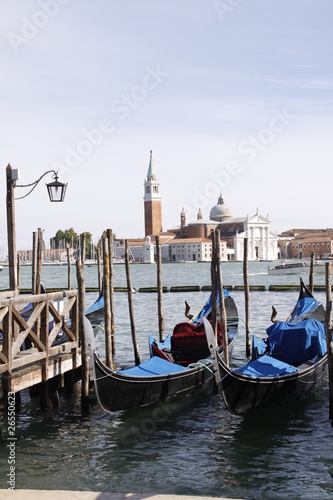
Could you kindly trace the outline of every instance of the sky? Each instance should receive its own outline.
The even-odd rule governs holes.
[[[45,183],[52,181],[52,174],[45,176],[29,196],[15,202],[17,250],[31,249],[33,232],[42,227],[46,246],[59,229],[73,228],[78,233],[89,231],[96,242],[106,228],[110,228],[121,238],[144,237],[143,184],[147,174],[151,149],[157,176],[161,183],[163,231],[180,224],[180,212],[184,207],[188,222],[195,220],[200,207],[205,220],[221,193],[234,217],[252,216],[257,212],[270,218],[272,232],[294,228],[333,228],[331,204],[332,182],[333,72],[333,2],[329,0],[47,0],[11,0],[0,2],[0,128],[0,150],[3,180],[0,184],[1,213],[0,224],[0,257],[6,256],[6,165],[20,171],[20,184],[30,184],[48,170],[57,170],[60,181],[68,183],[65,203],[49,203]],[[23,196],[28,190],[15,187],[15,197]]]

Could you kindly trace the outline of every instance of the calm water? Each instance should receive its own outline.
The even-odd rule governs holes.
[[[328,419],[328,389],[326,380],[320,391],[306,400],[293,406],[269,410],[263,410],[245,418],[235,417],[226,410],[219,395],[199,397],[168,406],[164,405],[109,415],[102,412],[92,396],[90,416],[82,417],[80,411],[80,386],[76,387],[75,397],[62,395],[60,410],[39,411],[37,401],[24,392],[22,408],[16,419],[16,488],[58,489],[227,496],[234,498],[313,498],[318,499],[333,498],[333,475],[332,428]],[[275,306],[281,319],[289,313],[297,298],[297,292],[251,292],[251,331],[261,335],[270,323],[271,305]],[[148,357],[147,333],[158,333],[156,294],[136,293],[134,297],[134,310],[141,359]],[[117,366],[132,364],[133,352],[130,346],[130,328],[126,293],[115,293]],[[163,266],[163,284],[169,286],[185,284],[194,285],[209,285],[209,264],[169,264]],[[184,302],[186,298],[195,312],[207,298],[207,292],[191,293],[166,293],[163,297],[166,332],[171,331],[175,323],[184,320]],[[298,283],[298,277],[267,277],[267,263],[249,263],[250,284]],[[131,270],[132,285],[137,289],[144,286],[156,286],[156,267],[152,265],[132,265]],[[67,286],[67,267],[48,267],[43,269],[43,284],[47,286]],[[242,285],[242,263],[228,263],[223,266],[223,278],[226,285]],[[6,479],[8,456],[6,426],[2,413],[3,438],[0,450],[1,477],[0,488],[7,488]],[[244,358],[245,336],[243,328],[234,355],[238,364]],[[87,286],[97,286],[97,268],[86,268],[85,279]],[[241,318],[244,318],[244,292],[232,292]],[[21,287],[29,287],[31,280],[31,268],[21,268]],[[116,266],[115,286],[124,286],[126,282],[123,266]],[[0,288],[7,288],[8,274],[6,267],[0,274]],[[96,298],[97,294],[86,294],[87,306]],[[315,283],[324,284],[324,276],[315,276]],[[99,351],[103,351],[103,338],[98,338]],[[324,293],[317,293],[317,297],[325,301]]]

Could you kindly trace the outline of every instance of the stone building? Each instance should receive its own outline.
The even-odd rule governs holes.
[[[313,251],[316,259],[323,259],[331,258],[333,254],[333,228],[328,228],[326,229],[292,229],[285,231],[278,235],[278,240],[279,258],[284,259],[303,259],[310,258]]]

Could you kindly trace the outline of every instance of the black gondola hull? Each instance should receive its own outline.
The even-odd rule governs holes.
[[[146,377],[129,376],[108,370],[95,353],[95,386],[100,405],[107,411],[111,411],[126,410],[151,405],[157,402],[168,403],[189,396],[193,395],[204,389],[210,388],[212,394],[215,389],[215,382],[213,373],[211,368],[200,366],[176,373]]]
[[[312,365],[296,373],[278,377],[250,377],[229,371],[220,358],[219,362],[222,391],[225,404],[230,411],[237,414],[243,414],[256,409],[281,405],[303,398],[316,389],[323,379],[327,363],[327,354]]]

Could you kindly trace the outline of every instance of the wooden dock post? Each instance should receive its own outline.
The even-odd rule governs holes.
[[[163,296],[162,273],[162,262],[161,251],[160,238],[157,234],[156,238],[156,242],[157,264],[157,277],[158,299],[158,312],[159,334],[159,340],[161,343],[164,339],[164,325],[163,302]]]
[[[81,233],[80,237],[81,247],[81,260],[83,267],[85,262],[86,256],[86,233]]]
[[[111,334],[111,310],[110,301],[109,264],[108,241],[108,237],[103,237],[102,243],[103,249],[103,279],[104,301],[104,318],[105,340],[105,348],[106,364],[111,370],[113,367],[112,353]]]
[[[222,328],[223,342],[223,356],[225,364],[229,366],[228,340],[227,327],[227,322],[225,306],[224,297],[223,284],[221,262],[220,234],[219,230],[216,230],[215,248],[216,256],[217,278],[217,287],[219,294],[219,303],[220,319]]]
[[[101,239],[99,239],[97,246],[97,261],[98,279],[98,287],[99,293],[100,295],[102,291],[102,287],[101,268]]]
[[[329,419],[333,422],[333,353],[332,330],[332,323],[331,319],[332,305],[331,278],[331,263],[327,262],[325,265],[325,274],[326,296],[326,311],[325,320],[326,336],[328,359],[328,371],[329,393]]]
[[[37,241],[38,235],[37,237],[37,232],[33,232],[33,236],[32,255],[32,295],[35,295],[37,292]]]
[[[70,247],[68,243],[66,248],[67,252],[67,256],[68,274],[68,289],[71,290],[71,264],[70,251]]]
[[[135,325],[133,309],[133,298],[131,280],[130,275],[129,254],[128,241],[126,238],[125,243],[125,262],[127,282],[128,300],[129,305],[129,309],[131,328],[132,340],[134,352],[135,362],[136,366],[140,364],[140,359],[138,346],[137,342]]]
[[[311,254],[310,263],[309,282],[309,290],[312,295],[314,292],[314,252],[312,249]]]
[[[16,239],[15,216],[14,189],[14,184],[12,180],[12,168],[9,163],[6,168],[6,200],[7,222],[8,255],[9,271],[9,280],[10,290],[17,294],[16,251]]]
[[[110,297],[111,319],[111,337],[112,351],[112,355],[115,356],[115,324],[114,301],[114,279],[113,256],[113,231],[110,229],[108,229],[107,232],[108,241],[109,257],[110,284]]]
[[[42,278],[42,260],[43,238],[43,232],[41,228],[38,228],[37,237],[37,250],[36,273],[36,292],[34,292],[38,295],[41,294]],[[40,334],[40,320],[38,317],[35,324],[35,331],[38,338],[39,338]]]
[[[20,293],[20,286],[21,268],[21,257],[19,252],[17,252],[17,290],[18,296]]]
[[[79,326],[79,336],[81,348],[82,372],[81,401],[81,408],[82,412],[87,413],[89,410],[89,366],[88,355],[86,346],[85,331],[84,321],[85,313],[85,294],[84,271],[84,266],[81,260],[76,260],[76,269],[78,288],[79,312],[78,324]]]
[[[43,232],[41,228],[38,228],[37,245],[37,263],[36,284],[36,294],[40,294],[41,292],[42,272],[42,261],[43,241]]]
[[[245,296],[245,316],[246,338],[246,357],[250,357],[251,352],[250,329],[250,292],[249,288],[248,269],[248,238],[244,238],[244,248],[243,271],[244,290]]]

